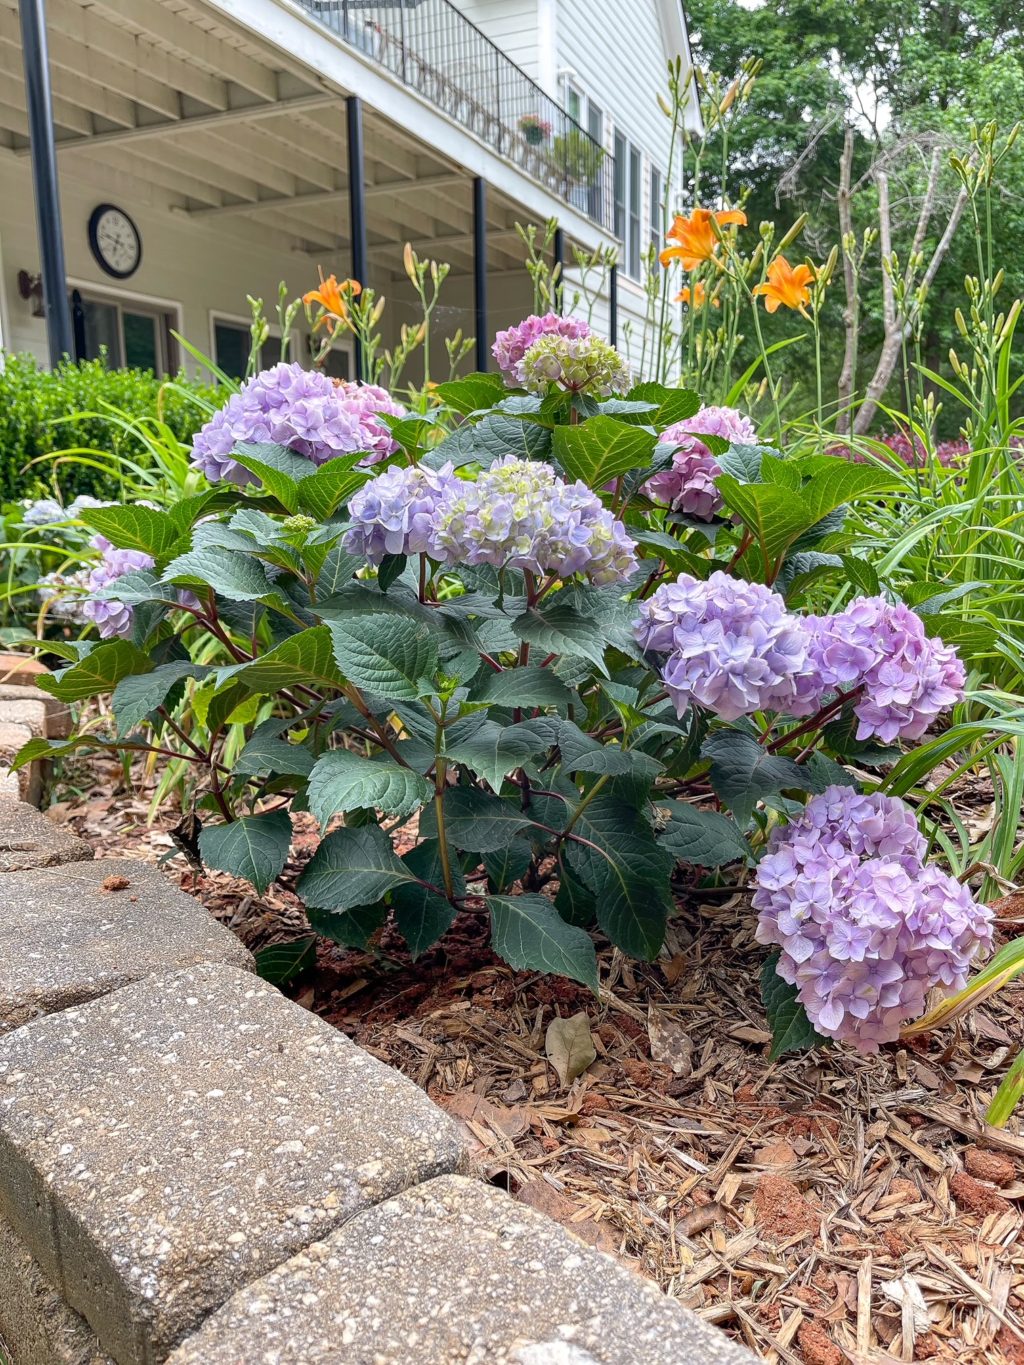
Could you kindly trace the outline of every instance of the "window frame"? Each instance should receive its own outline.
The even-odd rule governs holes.
[[[180,352],[171,332],[182,331],[182,305],[177,301],[139,293],[132,290],[99,284],[77,277],[68,276],[65,283],[69,304],[75,291],[81,296],[82,301],[111,306],[116,309],[119,353],[111,362],[118,368],[126,366],[123,316],[125,312],[153,316],[157,323],[156,334],[159,367],[155,371],[158,378],[172,377],[180,366]]]

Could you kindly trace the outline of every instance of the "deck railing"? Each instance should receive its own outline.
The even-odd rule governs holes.
[[[372,59],[569,204],[603,226],[613,229],[614,158],[597,140],[548,95],[449,0],[393,0],[389,3],[359,3],[355,0],[298,0],[302,8],[363,54]]]

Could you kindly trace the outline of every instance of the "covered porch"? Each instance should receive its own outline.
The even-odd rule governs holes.
[[[244,357],[249,293],[263,298],[272,317],[281,279],[294,296],[314,286],[318,269],[359,279],[387,297],[386,340],[417,315],[402,264],[403,243],[452,267],[437,318],[438,331],[479,337],[475,363],[482,366],[492,332],[528,312],[532,294],[515,225],[560,217],[559,250],[613,241],[589,212],[597,201],[543,158],[507,123],[487,110],[491,89],[446,28],[446,47],[417,60],[411,32],[397,48],[387,35],[406,7],[223,0],[46,0],[0,0],[0,58],[6,79],[0,106],[0,257],[3,280],[3,343],[9,349],[89,357],[105,345],[111,363],[142,363],[172,371],[184,358],[170,334],[177,331],[228,368]],[[142,256],[126,278],[111,276],[89,241],[89,222],[102,202],[121,209],[138,231]],[[543,97],[523,73],[489,45],[485,50],[508,111],[514,73],[521,77],[520,104]],[[452,5],[444,5],[444,22],[487,42]],[[44,131],[52,129],[56,171],[48,188]],[[38,228],[31,209],[34,185],[43,198]],[[351,357],[338,355],[339,373],[351,368]]]

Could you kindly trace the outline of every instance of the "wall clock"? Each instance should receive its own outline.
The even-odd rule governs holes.
[[[112,204],[106,203],[97,206],[91,214],[88,226],[90,247],[97,262],[106,273],[118,279],[125,279],[136,271],[141,261],[142,247],[140,234],[135,224],[126,212]]]

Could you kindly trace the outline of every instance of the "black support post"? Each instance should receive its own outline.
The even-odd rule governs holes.
[[[73,336],[66,282],[66,273],[52,111],[52,101],[46,32],[45,0],[19,0],[34,189],[44,302],[50,363],[54,367],[67,355],[73,355]]]
[[[352,275],[364,288],[367,284],[367,240],[365,202],[365,180],[362,106],[360,97],[353,95],[346,98],[348,172]],[[354,340],[356,377],[364,379],[362,348],[357,336]]]
[[[477,372],[487,372],[490,353],[489,348],[490,335],[488,323],[487,288],[487,186],[483,177],[478,176],[473,179],[473,241],[475,332],[475,359]]]
[[[554,278],[555,311],[560,315],[563,311],[564,287],[564,235],[562,227],[558,226],[555,230],[553,245],[553,268],[557,269],[557,274]]]
[[[618,269],[616,264],[612,263],[609,270],[609,342],[613,347],[617,347],[618,333]]]

